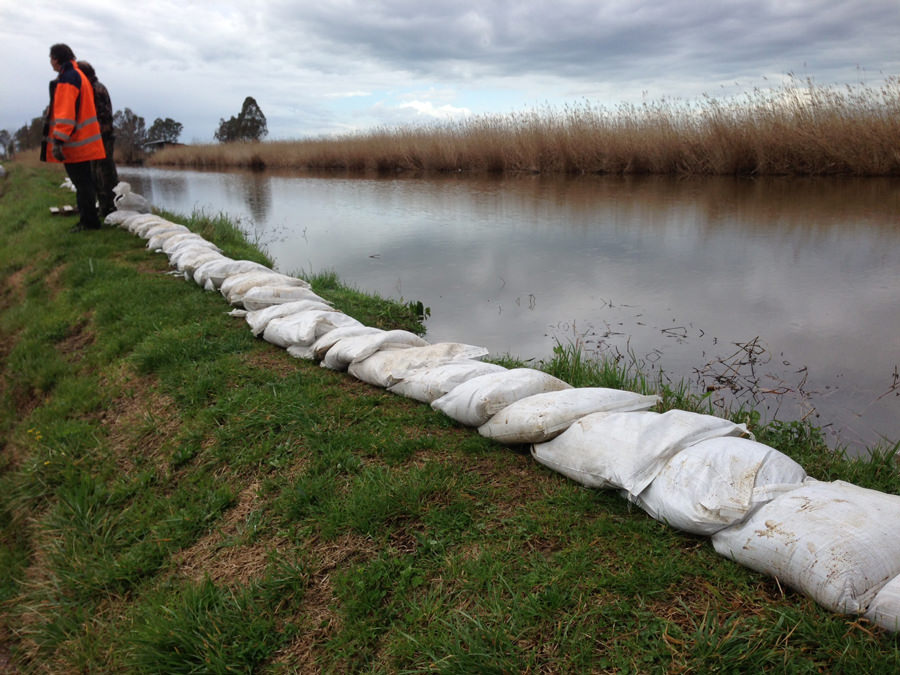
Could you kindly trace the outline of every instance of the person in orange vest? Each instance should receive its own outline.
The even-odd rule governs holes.
[[[76,200],[80,218],[79,222],[71,231],[100,229],[100,223],[96,203],[97,198],[91,163],[106,157],[96,112],[93,89],[88,79],[77,66],[74,53],[69,46],[61,43],[50,47],[50,65],[58,74],[56,79],[50,83],[50,104],[48,108],[46,128],[47,136],[42,144],[41,161],[64,163],[67,174],[76,188]]]

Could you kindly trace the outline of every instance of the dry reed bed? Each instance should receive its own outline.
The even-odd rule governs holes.
[[[879,89],[869,86],[821,87],[808,82],[800,86],[792,81],[776,90],[757,89],[738,100],[725,101],[707,97],[693,104],[675,100],[620,105],[611,110],[587,102],[506,115],[486,115],[427,125],[377,129],[333,137],[288,141],[188,146],[163,150],[149,159],[151,165],[206,168],[338,169],[347,171],[414,172],[530,172],[572,174],[821,175],[900,176],[900,77],[891,77]]]

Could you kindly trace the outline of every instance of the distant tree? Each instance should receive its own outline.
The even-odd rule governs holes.
[[[147,133],[146,142],[163,141],[170,143],[176,143],[183,129],[183,125],[170,118],[164,120],[160,118],[156,118]]]
[[[40,147],[43,136],[44,116],[33,118],[29,124],[23,126],[13,134],[13,141],[16,148],[21,151],[27,149]]]
[[[254,98],[247,96],[244,101],[239,115],[228,120],[220,119],[220,124],[214,136],[216,140],[222,143],[241,141],[259,141],[268,134],[267,122],[265,117]]]
[[[0,155],[4,156],[4,157],[11,153],[12,136],[5,128],[0,131]]]
[[[137,115],[128,108],[123,111],[118,111],[114,114],[113,123],[116,136],[116,146],[117,154],[121,153],[123,160],[127,163],[133,162],[142,154],[142,147],[147,139],[147,135],[144,118]]]

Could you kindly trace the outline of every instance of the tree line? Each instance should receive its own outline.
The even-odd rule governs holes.
[[[171,118],[156,118],[148,129],[144,118],[136,114],[129,108],[114,112],[113,123],[116,139],[116,158],[125,163],[137,162],[144,154],[146,145],[157,142],[177,143],[184,126]],[[244,99],[240,112],[227,120],[221,119],[213,137],[221,143],[262,140],[268,133],[266,119],[255,99],[249,96]],[[18,152],[40,147],[43,137],[44,115],[34,118],[16,131],[0,130],[0,154],[11,156]]]

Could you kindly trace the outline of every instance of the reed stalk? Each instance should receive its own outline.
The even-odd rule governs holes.
[[[200,145],[166,148],[147,159],[150,165],[199,168],[239,168],[394,173],[438,173],[461,172],[490,173],[739,175],[822,175],[887,176],[900,175],[900,77],[888,77],[880,88],[867,85],[825,87],[791,77],[778,89],[755,89],[738,98],[718,99],[707,96],[692,102],[668,99],[607,107],[586,101],[507,114],[478,115],[430,124],[375,128],[336,136],[265,142]]]

